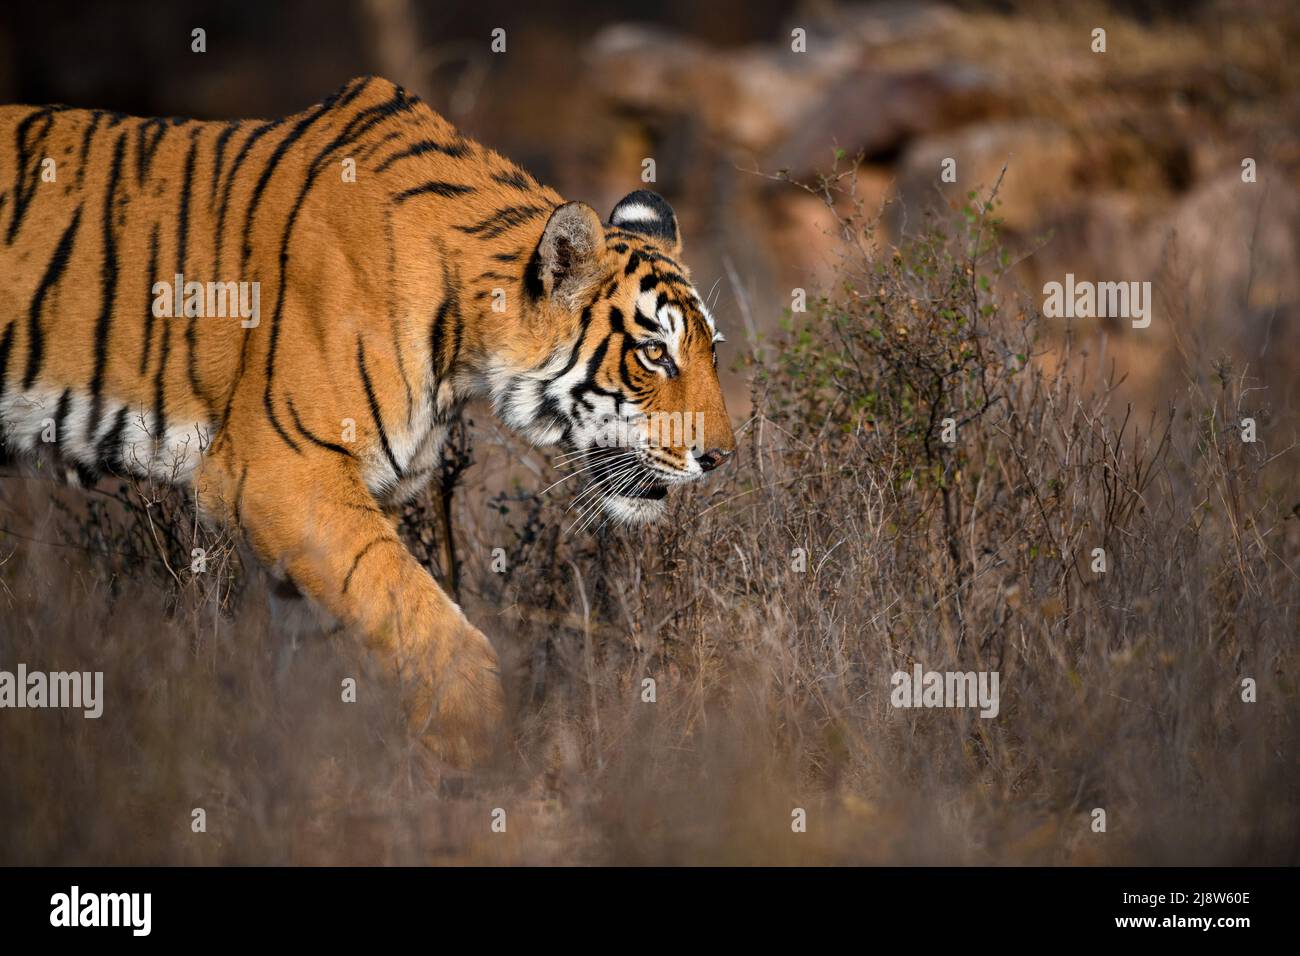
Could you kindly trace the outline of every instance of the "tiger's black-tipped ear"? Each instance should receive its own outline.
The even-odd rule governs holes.
[[[680,252],[681,244],[677,220],[674,211],[666,200],[657,193],[647,190],[639,190],[629,194],[616,205],[610,217],[611,226],[645,235],[662,243],[674,254]]]
[[[556,208],[552,213],[530,262],[527,277],[529,290],[536,299],[546,295],[566,306],[572,306],[581,296],[582,291],[596,273],[595,265],[604,244],[604,228],[595,210],[583,202],[568,202]]]

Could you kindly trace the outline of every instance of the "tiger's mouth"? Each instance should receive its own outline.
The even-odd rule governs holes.
[[[615,521],[629,525],[639,525],[655,523],[663,518],[667,511],[667,504],[666,500],[669,489],[667,484],[656,482],[629,490],[611,493],[605,496],[601,503],[602,510]]]
[[[639,488],[635,491],[627,493],[625,497],[643,500],[661,500],[666,497],[668,490],[668,485],[656,482],[644,488]]]
[[[577,453],[578,467],[584,478],[584,486],[575,497],[573,509],[580,515],[576,527],[601,527],[607,519],[626,524],[647,524],[662,518],[667,509],[666,499],[673,481],[645,460],[637,450],[625,448],[602,448]],[[600,512],[604,517],[595,520],[595,512]]]

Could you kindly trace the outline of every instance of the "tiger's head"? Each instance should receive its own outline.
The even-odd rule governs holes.
[[[607,224],[585,203],[569,202],[554,209],[524,271],[525,322],[532,335],[531,359],[520,355],[492,393],[501,418],[538,444],[556,444],[570,452],[563,461],[586,479],[582,514],[600,505],[609,516],[628,523],[653,521],[664,513],[669,489],[698,479],[724,462],[736,448],[716,369],[718,333],[710,313],[679,260],[681,245],[675,213],[656,192],[634,191],[616,205]]]

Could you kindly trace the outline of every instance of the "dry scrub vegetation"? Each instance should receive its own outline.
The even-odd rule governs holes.
[[[467,776],[439,771],[405,738],[392,682],[368,669],[341,635],[272,620],[265,579],[218,538],[206,576],[183,570],[194,527],[182,500],[110,481],[67,513],[51,506],[42,471],[1,481],[0,663],[105,671],[108,700],[98,722],[65,712],[9,711],[0,716],[0,859],[7,863],[1236,863],[1300,863],[1297,666],[1295,409],[1274,409],[1247,369],[1199,355],[1182,370],[1186,387],[1155,415],[1138,415],[1115,399],[1117,372],[1068,333],[1041,339],[1036,303],[1010,289],[997,240],[996,203],[981,200],[898,248],[877,248],[869,219],[839,190],[853,180],[835,173],[809,187],[837,208],[844,254],[837,283],[774,343],[750,342],[753,415],[740,430],[740,454],[714,481],[679,497],[663,527],[571,535],[573,482],[538,496],[558,476],[537,453],[507,442],[480,412],[447,464],[461,600],[506,658],[514,717],[509,751],[496,766]],[[917,663],[934,670],[998,670],[1001,714],[985,721],[969,710],[891,708],[889,675]],[[441,578],[448,561],[439,497],[433,491],[405,514],[413,548]],[[486,488],[497,458],[538,471],[504,490]],[[360,702],[340,702],[340,679],[360,674]],[[1241,442],[1239,421],[1258,420],[1259,442]],[[191,833],[193,807],[207,810],[208,833]],[[790,832],[794,807],[807,809],[807,833]],[[508,571],[492,573],[492,548],[507,549]],[[1241,701],[1243,677],[1257,681],[1258,703]],[[1106,809],[1108,832],[1092,833],[1090,812]],[[495,807],[507,810],[507,833],[488,827]],[[958,421],[958,441],[941,441],[942,419]],[[1091,571],[1096,547],[1106,549],[1108,572]],[[644,678],[656,680],[656,702],[642,702]],[[741,296],[727,326],[743,329]]]

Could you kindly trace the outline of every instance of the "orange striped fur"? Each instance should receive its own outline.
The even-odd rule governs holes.
[[[0,180],[0,433],[11,452],[49,451],[83,474],[138,472],[193,487],[205,518],[235,522],[255,554],[408,675],[410,720],[431,747],[456,762],[472,761],[492,745],[502,722],[503,702],[493,647],[404,548],[386,511],[430,481],[448,423],[468,398],[487,397],[505,422],[536,442],[573,449],[591,481],[590,494],[616,520],[637,521],[657,517],[669,486],[697,478],[729,455],[734,445],[715,370],[714,323],[680,262],[676,217],[654,193],[634,192],[604,224],[589,206],[564,200],[503,157],[465,138],[417,98],[383,80],[362,77],[304,113],[271,122],[149,119],[60,107],[0,107],[0,141],[9,159]],[[703,429],[665,441],[608,442],[611,426],[680,412]]]

